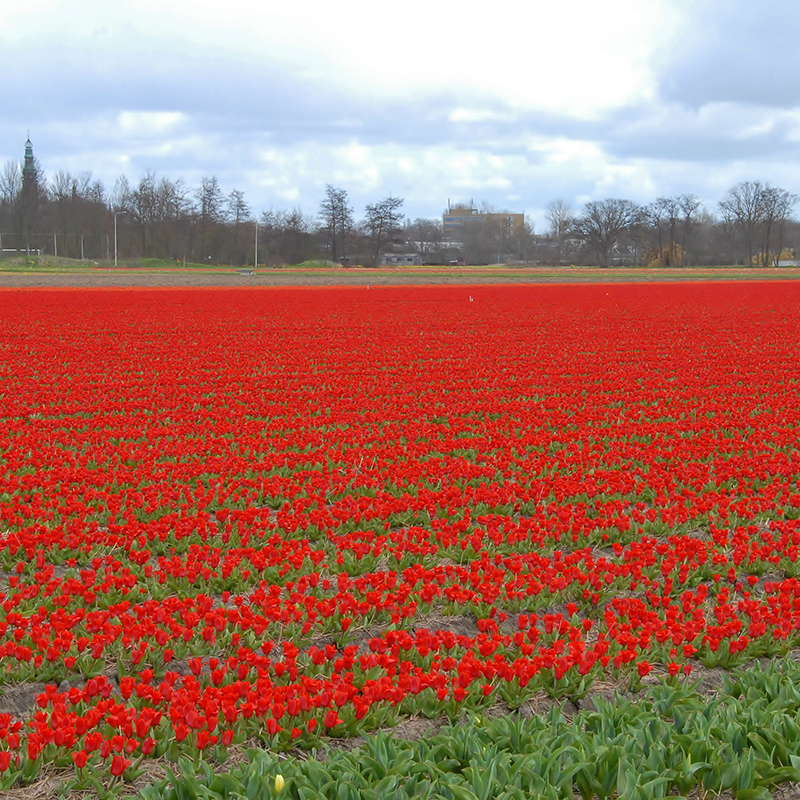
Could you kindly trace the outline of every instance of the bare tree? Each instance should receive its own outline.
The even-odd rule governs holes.
[[[632,228],[641,219],[641,209],[636,203],[625,199],[612,198],[599,201],[588,202],[584,207],[582,216],[575,221],[573,228],[575,232],[596,255],[602,268],[610,266],[613,254],[621,235]]]
[[[783,236],[785,223],[790,218],[792,209],[798,203],[798,196],[778,187],[773,187],[768,184],[764,189],[762,203],[764,216],[761,243],[760,263],[765,266],[770,265],[778,265],[783,247]]]
[[[560,198],[550,202],[546,207],[545,217],[549,225],[549,235],[556,243],[556,263],[560,264],[563,256],[564,244],[572,229],[575,219],[573,210],[570,204]]]
[[[82,257],[93,258],[102,257],[104,250],[103,244],[108,226],[109,218],[107,197],[105,188],[101,180],[92,178],[92,173],[88,171],[80,172],[77,179],[78,190],[80,194],[80,211],[76,233],[81,237],[79,243]]]
[[[719,203],[724,228],[732,243],[741,240],[746,259],[745,263],[750,267],[756,261],[761,265],[765,266],[773,262],[776,249],[779,259],[781,247],[781,240],[784,222],[790,217],[791,211],[798,201],[798,197],[782,189],[756,181],[739,182],[728,191]],[[778,241],[773,248],[774,237],[777,233]]]
[[[682,266],[687,266],[689,262],[689,249],[693,230],[695,226],[697,215],[702,206],[701,200],[695,194],[683,194],[678,197],[678,201],[682,215],[683,215],[681,239]]]
[[[665,197],[660,197],[643,209],[643,219],[650,227],[654,243],[645,253],[647,263],[663,266],[678,266],[682,261],[682,254],[679,249],[678,240],[678,230],[681,219],[681,209],[677,198]]]
[[[60,170],[54,174],[49,186],[49,190],[51,201],[67,200],[71,198],[73,193],[74,180],[70,173],[66,171]]]
[[[572,206],[560,198],[550,202],[546,207],[545,217],[549,225],[548,234],[554,238],[564,237],[568,235],[574,218],[574,212]]]
[[[377,265],[383,251],[400,233],[400,224],[404,215],[399,211],[403,204],[403,199],[390,196],[375,204],[366,206],[366,217],[364,223],[364,227],[371,243],[371,262],[373,266]]]
[[[15,201],[22,189],[22,173],[18,162],[11,160],[6,163],[0,175],[0,202],[11,204]]]
[[[128,212],[137,226],[141,240],[141,256],[151,258],[154,254],[153,240],[155,226],[158,220],[158,201],[156,191],[156,178],[154,172],[148,171],[140,180],[138,186],[131,192],[128,208]]]
[[[149,258],[156,257],[173,257],[184,248],[178,244],[177,237],[178,222],[188,213],[189,204],[185,187],[181,180],[173,181],[165,177],[157,180],[154,172],[148,171],[140,180],[138,185],[124,197],[124,206],[139,234],[141,256]]]
[[[349,204],[349,198],[346,190],[327,184],[324,198],[321,202],[319,214],[321,226],[321,230],[325,235],[328,241],[330,249],[330,259],[334,262],[346,259],[347,241],[353,230],[354,226],[353,208]]]
[[[265,211],[260,215],[258,231],[259,251],[259,261],[275,266],[286,264],[298,264],[320,256],[315,220],[303,214],[300,209],[296,208],[290,211]]]
[[[229,262],[239,264],[244,264],[246,257],[246,247],[242,248],[242,227],[250,218],[250,208],[244,197],[244,192],[234,189],[229,194],[227,200],[227,216],[232,228],[232,241]]]
[[[90,182],[87,188],[85,196],[88,201],[95,203],[105,203],[106,195],[105,187],[100,179],[91,180],[91,173],[89,173],[90,178]]]
[[[218,180],[215,176],[201,178],[201,185],[195,194],[198,205],[198,213],[200,224],[200,242],[201,256],[203,263],[210,261],[216,264],[221,243],[220,226],[224,222],[225,210],[225,198],[220,187]]]
[[[758,239],[758,230],[762,222],[763,210],[763,185],[758,181],[745,181],[731,187],[719,203],[723,226],[731,239],[742,238],[746,266],[752,266],[754,250]]]
[[[14,245],[18,252],[23,248],[23,220],[21,199],[22,191],[22,171],[18,162],[12,161],[7,162],[0,175],[0,206],[1,218],[8,221],[14,236]]]
[[[110,208],[116,210],[126,210],[127,205],[130,201],[130,196],[132,191],[127,177],[123,174],[116,178],[110,198]]]
[[[243,191],[233,189],[229,194],[227,198],[227,218],[235,225],[242,224],[250,219],[250,207],[245,199]]]
[[[257,233],[259,246],[259,257],[267,264],[275,264],[278,258],[277,247],[277,234],[279,223],[277,214],[273,210],[263,211],[259,220],[259,225]]]
[[[463,253],[467,263],[476,264],[500,263],[506,260],[522,259],[525,238],[530,234],[529,226],[524,226],[520,229],[512,224],[504,213],[492,211],[478,214],[465,224],[459,235],[463,248]]]
[[[702,203],[695,195],[684,194],[676,197],[659,197],[643,210],[643,221],[649,226],[651,243],[646,253],[646,258],[649,263],[656,263],[661,266],[686,266],[688,259],[687,248],[689,244],[691,231],[695,221],[695,216]]]
[[[316,238],[313,232],[314,227],[313,220],[305,216],[300,209],[296,208],[288,212],[281,212],[277,217],[277,234],[279,242],[279,251],[288,264],[296,264],[304,262],[314,257],[317,253]]]
[[[441,221],[436,219],[418,218],[412,221],[407,221],[405,228],[406,239],[423,258],[430,258],[442,247],[443,234]]]
[[[59,170],[54,174],[49,186],[49,192],[51,208],[54,212],[56,226],[61,234],[63,255],[69,256],[68,239],[69,234],[74,232],[75,222],[75,201],[77,197],[77,184],[69,172]]]
[[[191,206],[188,190],[182,180],[172,180],[162,176],[157,187],[158,215],[156,254],[161,253],[163,257],[167,256],[171,258],[175,257],[185,249],[185,238],[181,236],[180,227],[188,217]]]

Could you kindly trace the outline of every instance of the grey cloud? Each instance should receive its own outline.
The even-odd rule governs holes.
[[[800,6],[793,0],[727,0],[704,9],[693,22],[694,29],[683,44],[674,50],[674,58],[661,72],[659,83],[660,92],[665,99],[695,107],[714,102],[734,102],[787,108],[800,104]]]
[[[726,163],[753,160],[796,159],[800,146],[797,136],[800,125],[800,118],[783,110],[738,104],[710,104],[700,109],[688,109],[677,104],[654,103],[635,110],[635,115],[627,112],[588,134],[610,154],[619,158],[659,159],[700,165],[705,164],[710,168]]]
[[[445,143],[505,154],[515,152],[533,132],[563,131],[569,119],[515,112],[505,122],[455,123],[447,119],[454,108],[476,106],[503,115],[509,111],[490,97],[474,97],[465,92],[436,94],[404,100],[364,97],[331,84],[313,82],[264,57],[260,62],[240,60],[225,50],[196,52],[178,44],[172,50],[154,46],[147,52],[127,50],[118,38],[103,36],[105,50],[78,52],[53,39],[38,47],[36,60],[29,57],[31,42],[7,43],[7,64],[15,65],[9,82],[30,87],[4,113],[4,126],[45,130],[55,121],[60,121],[59,136],[69,136],[68,130],[76,130],[74,141],[48,141],[40,134],[34,138],[51,152],[62,146],[69,151],[81,146],[81,137],[103,138],[102,129],[85,131],[82,125],[101,116],[110,119],[121,111],[179,111],[189,116],[193,130],[216,139],[232,155],[256,142],[284,146],[305,142],[337,144],[357,139],[360,143],[429,146]],[[172,164],[180,168],[179,155]]]
[[[643,137],[606,140],[605,149],[609,154],[619,158],[661,159],[671,161],[690,162],[700,166],[741,161],[796,159],[800,156],[800,143],[787,140],[782,130],[778,129],[763,135],[737,139],[727,138],[719,134],[700,135],[692,133],[684,134],[679,133],[655,135]]]

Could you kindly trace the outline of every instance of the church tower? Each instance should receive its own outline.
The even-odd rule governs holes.
[[[36,178],[36,170],[33,152],[32,144],[28,135],[25,147],[25,153],[23,171],[23,185],[27,183],[30,184],[34,183]]]
[[[20,197],[20,207],[21,235],[18,247],[24,246],[28,253],[35,245],[38,230],[41,187],[39,185],[38,167],[34,157],[32,144],[29,137],[25,146],[25,157],[22,174],[22,189]]]

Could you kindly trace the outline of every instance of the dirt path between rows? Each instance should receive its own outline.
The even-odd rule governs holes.
[[[800,270],[749,270],[732,268],[718,271],[679,271],[641,270],[621,271],[583,270],[506,270],[495,272],[424,272],[333,270],[314,273],[277,270],[261,270],[253,275],[227,272],[159,271],[121,271],[101,270],[90,272],[34,272],[28,273],[0,272],[0,288],[124,288],[147,287],[160,288],[197,287],[315,287],[348,286],[457,285],[585,283],[612,283],[686,281],[800,280]]]

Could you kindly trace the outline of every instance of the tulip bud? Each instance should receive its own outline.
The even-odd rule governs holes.
[[[281,791],[284,786],[285,782],[283,776],[280,774],[276,774],[275,781],[274,785],[276,794],[281,792]]]

